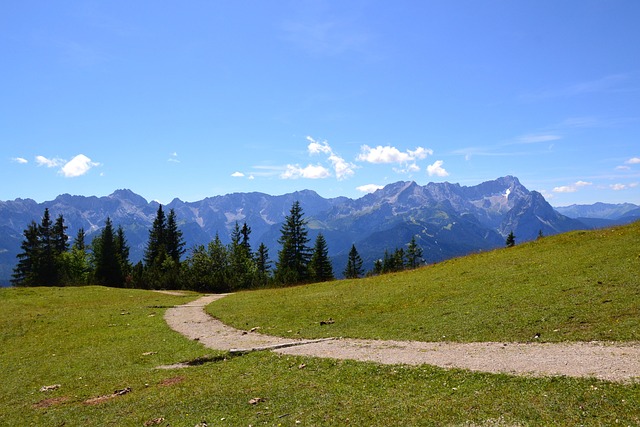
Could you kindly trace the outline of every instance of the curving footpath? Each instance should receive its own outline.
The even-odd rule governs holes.
[[[591,342],[563,343],[505,343],[493,342],[471,343],[398,341],[387,341],[343,338],[316,340],[295,340],[239,330],[228,326],[208,315],[204,309],[210,303],[226,295],[206,295],[195,301],[168,309],[164,317],[169,326],[176,331],[191,339],[198,340],[208,348],[241,353],[258,350],[269,350],[283,354],[376,362],[384,364],[433,365],[444,368],[459,368],[485,372],[540,376],[560,375],[576,377],[593,377],[604,380],[620,382],[637,381],[640,377],[640,343],[613,343]]]

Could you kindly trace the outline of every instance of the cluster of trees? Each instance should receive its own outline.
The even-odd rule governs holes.
[[[130,249],[121,225],[116,230],[108,217],[105,226],[89,245],[85,244],[85,231],[81,228],[70,247],[62,214],[53,223],[46,208],[40,225],[33,221],[24,231],[24,239],[11,282],[17,286],[55,286],[93,284],[117,287],[131,287],[151,289],[187,289],[205,292],[223,292],[267,286],[281,286],[334,280],[335,276],[324,236],[320,232],[311,247],[306,221],[300,203],[295,201],[281,228],[281,235],[278,241],[281,246],[275,264],[271,260],[266,246],[262,243],[253,252],[250,241],[251,229],[245,222],[241,227],[237,222],[231,233],[231,242],[225,245],[217,234],[209,244],[195,246],[185,258],[185,243],[173,209],[166,216],[160,204],[149,234],[143,260],[133,266],[129,259]],[[423,263],[422,251],[413,238],[406,252],[399,248],[392,254],[385,253],[384,259],[376,261],[372,274],[379,274],[417,267]],[[346,278],[358,278],[364,276],[363,261],[353,244],[343,273]]]
[[[130,266],[128,259],[129,248],[122,227],[114,230],[111,220],[107,218],[105,226],[100,234],[96,236],[91,244],[91,252],[85,242],[85,230],[80,228],[70,248],[63,216],[59,215],[53,223],[48,210],[45,209],[40,225],[33,220],[24,231],[24,240],[21,245],[22,252],[18,256],[18,261],[12,276],[12,284],[19,286],[57,286],[67,284],[87,284],[92,283],[113,286],[122,286],[126,281]]]
[[[218,235],[206,246],[202,245],[194,247],[184,263],[184,286],[194,290],[212,292],[222,292],[259,287],[269,285],[287,285],[334,280],[333,268],[328,255],[328,248],[324,235],[318,234],[313,247],[309,246],[310,241],[302,209],[298,201],[294,203],[282,226],[279,241],[281,248],[274,266],[269,256],[268,250],[262,242],[254,253],[250,243],[251,228],[245,223],[241,226],[237,223],[231,233],[231,242],[225,246]]]
[[[414,236],[410,242],[406,251],[402,248],[397,248],[392,254],[385,250],[384,257],[375,261],[372,272],[371,273],[375,275],[401,271],[407,269],[414,269],[424,264],[423,253]]]
[[[184,253],[184,242],[180,231],[177,227],[174,210],[166,218],[160,205],[150,234],[145,256],[145,263],[140,262],[134,266],[129,259],[130,249],[122,226],[115,227],[108,216],[102,229],[87,245],[85,230],[81,227],[70,247],[63,216],[59,215],[55,222],[51,222],[49,210],[45,209],[40,225],[33,220],[24,231],[24,239],[21,245],[22,252],[18,256],[18,261],[12,276],[12,284],[16,286],[54,286],[94,284],[116,287],[134,287],[147,288],[171,286],[178,283],[180,258]]]

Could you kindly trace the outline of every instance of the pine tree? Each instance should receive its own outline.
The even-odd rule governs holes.
[[[507,247],[511,247],[515,246],[516,239],[514,234],[512,230],[507,237],[505,242],[506,246]]]
[[[94,273],[94,279],[96,284],[115,287],[121,287],[124,281],[122,272],[121,263],[117,252],[116,239],[111,219],[107,216],[105,226],[99,236],[94,237],[92,244],[95,268]]]
[[[230,268],[229,265],[229,257],[228,250],[222,242],[218,234],[216,233],[214,240],[209,243],[207,247],[207,253],[210,264],[210,272],[209,285],[213,292],[225,292],[230,290],[228,277]]]
[[[122,275],[125,280],[130,276],[132,271],[132,267],[131,263],[129,259],[130,248],[126,239],[125,233],[123,227],[119,225],[116,232],[114,241],[116,254],[119,262]]]
[[[82,228],[79,228],[76,236],[74,240],[72,248],[77,250],[84,251],[86,250],[86,246],[85,239],[86,241],[86,236],[84,228],[80,227]]]
[[[244,222],[243,225],[242,229],[240,230],[241,238],[239,243],[244,250],[246,255],[249,256],[251,253],[251,246],[249,241],[249,237],[251,233],[251,227],[248,226],[246,222]]]
[[[40,286],[54,286],[58,284],[58,273],[56,255],[53,239],[53,224],[51,220],[48,208],[45,208],[42,220],[38,230],[40,245],[39,258],[37,263],[38,267],[36,271],[36,280]]]
[[[304,282],[308,279],[308,266],[311,254],[308,245],[309,239],[303,212],[299,202],[295,201],[291,207],[290,214],[285,217],[285,221],[281,229],[281,236],[278,241],[282,245],[278,255],[278,260],[275,275],[277,280],[283,284],[292,284]]]
[[[392,271],[400,271],[404,270],[406,263],[405,255],[404,250],[403,248],[397,248],[394,254],[394,266],[396,268]]]
[[[382,264],[383,264],[382,269],[382,273],[387,273],[395,271],[395,257],[391,256],[388,251],[388,250],[385,249]]]
[[[64,224],[64,219],[61,213],[57,218],[52,228],[52,244],[54,252],[57,256],[69,250],[68,237],[65,231],[69,228]]]
[[[269,258],[268,249],[264,244],[265,243],[260,243],[259,247],[254,256],[258,273],[258,280],[260,284],[265,285],[267,284],[270,274],[271,262]]]
[[[41,246],[39,237],[38,226],[36,222],[32,221],[24,231],[23,234],[25,238],[21,244],[21,248],[22,252],[17,255],[18,262],[13,272],[11,282],[15,286],[33,286],[37,285],[37,277],[38,263]]]
[[[415,236],[413,236],[408,246],[407,254],[406,255],[408,267],[414,269],[420,266],[423,262],[423,252],[421,247],[417,244]]]
[[[79,285],[88,283],[90,269],[89,266],[87,251],[87,247],[85,243],[85,237],[86,239],[84,228],[80,228],[75,238],[70,252],[66,254],[65,273],[65,280],[72,285]]]
[[[177,225],[176,215],[174,209],[171,209],[167,218],[165,237],[166,253],[178,264],[180,263],[181,259],[185,252],[185,243],[182,232]]]
[[[363,275],[363,270],[362,268],[363,262],[354,244],[353,243],[350,252],[349,250],[347,265],[343,274],[348,279],[354,279],[358,278]]]
[[[159,205],[155,219],[149,232],[149,238],[144,258],[145,266],[143,277],[144,286],[152,288],[165,288],[176,289],[181,287],[180,282],[180,268],[181,258],[185,251],[184,249],[185,243],[182,236],[182,232],[178,228],[174,209],[170,210],[168,217],[166,217],[161,205]]]
[[[382,259],[378,259],[374,261],[374,265],[373,267],[372,274],[377,275],[383,274],[384,270],[383,264],[383,260]]]
[[[12,276],[12,283],[17,286],[57,286],[63,284],[65,276],[68,246],[68,237],[65,232],[67,228],[64,224],[64,217],[60,214],[54,224],[51,220],[48,208],[45,208],[42,219],[39,225],[33,220],[23,232],[25,239],[21,245],[22,252],[17,256],[18,261]]]
[[[251,229],[245,223],[241,229],[237,221],[231,233],[231,241],[229,245],[230,269],[228,275],[230,282],[231,289],[244,289],[252,287],[253,281],[256,277],[257,273],[257,267],[251,254],[249,241],[249,237]]]
[[[328,249],[326,241],[322,233],[319,233],[316,238],[313,253],[310,261],[309,268],[311,275],[311,279],[318,282],[330,281],[335,279],[331,262],[328,255]]]
[[[149,237],[144,256],[144,260],[145,266],[150,267],[159,265],[163,262],[164,258],[167,254],[165,242],[165,235],[167,227],[166,218],[161,205],[159,205],[155,219],[149,232]]]

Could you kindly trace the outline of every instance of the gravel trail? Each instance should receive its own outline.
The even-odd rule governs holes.
[[[571,343],[512,343],[490,342],[466,343],[442,342],[388,341],[342,338],[318,340],[296,340],[265,335],[255,332],[242,331],[228,326],[208,315],[203,309],[210,303],[226,295],[205,295],[195,301],[169,309],[165,312],[165,319],[171,328],[191,339],[198,340],[208,348],[236,352],[259,350],[269,350],[283,354],[377,362],[384,364],[401,364],[414,365],[427,364],[445,368],[459,368],[486,372],[538,376],[561,375],[575,377],[593,377],[604,380],[619,382],[639,381],[640,377],[640,343],[575,342]]]

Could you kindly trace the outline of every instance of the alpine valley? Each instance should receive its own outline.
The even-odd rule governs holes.
[[[176,199],[162,207],[167,211],[174,208],[187,248],[210,242],[217,234],[224,243],[229,242],[230,231],[238,221],[251,227],[250,243],[255,250],[261,242],[267,246],[271,260],[277,259],[281,226],[294,201],[299,201],[308,224],[310,247],[318,233],[322,232],[327,242],[335,273],[343,271],[351,245],[355,244],[367,270],[372,268],[374,260],[381,258],[386,250],[391,251],[404,246],[415,236],[424,253],[425,262],[431,263],[470,253],[504,246],[506,236],[513,230],[517,243],[534,239],[541,233],[545,235],[631,222],[640,219],[640,206],[628,203],[617,205],[598,203],[591,205],[576,205],[554,209],[539,192],[528,190],[512,175],[468,187],[449,183],[430,183],[422,187],[414,182],[397,182],[355,200],[344,197],[325,199],[313,191],[305,190],[278,196],[261,193],[236,193],[206,198],[195,202],[186,202]],[[32,220],[39,223],[45,208],[49,209],[52,220],[62,213],[71,242],[80,227],[84,228],[89,243],[109,216],[115,226],[122,225],[131,249],[130,258],[134,263],[142,258],[151,225],[159,206],[157,202],[150,202],[129,190],[119,190],[105,197],[61,195],[54,200],[40,203],[27,199],[0,202],[0,283],[8,285],[25,229]]]

